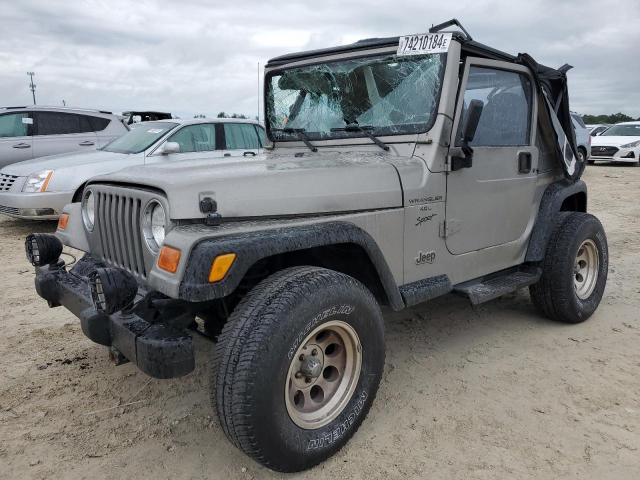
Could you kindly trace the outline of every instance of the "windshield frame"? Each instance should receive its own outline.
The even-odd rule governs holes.
[[[274,144],[284,142],[290,143],[301,142],[299,138],[292,136],[286,139],[273,137],[269,117],[269,101],[270,83],[273,77],[293,69],[309,67],[317,65],[336,63],[376,57],[381,59],[396,56],[399,60],[404,57],[397,55],[397,47],[392,48],[376,49],[364,53],[360,51],[354,54],[314,58],[303,61],[293,61],[266,71],[264,78],[263,90],[264,94],[264,123],[267,136]],[[411,59],[439,55],[441,59],[438,75],[440,83],[437,93],[434,97],[434,110],[427,123],[416,131],[408,131],[395,133],[381,132],[375,131],[379,128],[374,128],[369,131],[378,137],[414,137],[414,138],[399,141],[414,142],[416,136],[428,133],[433,127],[437,120],[447,67],[449,52],[437,54],[428,54],[410,57]],[[367,134],[357,130],[350,130],[346,131],[333,131],[330,136],[325,136],[321,138],[309,137],[315,143],[322,142],[330,142],[348,139],[359,139],[368,138]]]
[[[107,149],[110,145],[123,137],[123,136],[128,135],[144,127],[140,126],[129,130],[124,134],[116,138],[98,149],[98,150],[110,153],[115,153],[132,155],[144,152],[163,140],[169,134],[182,124],[181,123],[162,120],[157,121],[143,122],[150,124],[147,126],[152,127],[152,124],[171,124],[172,126],[161,134],[160,136],[156,137],[149,143],[144,146],[144,148],[134,151],[116,151]]]

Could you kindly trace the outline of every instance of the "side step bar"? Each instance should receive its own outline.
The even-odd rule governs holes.
[[[495,275],[465,282],[454,286],[453,291],[469,298],[470,302],[475,305],[487,302],[509,293],[536,283],[540,279],[542,272],[541,268],[533,267],[523,267],[518,270],[511,270]]]

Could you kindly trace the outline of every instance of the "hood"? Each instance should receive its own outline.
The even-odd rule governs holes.
[[[628,144],[640,140],[640,137],[634,136],[594,136],[591,143],[592,148],[595,146],[612,146],[619,147],[622,145]]]
[[[127,168],[112,174],[94,178],[91,183],[103,181],[127,183],[156,188],[165,192],[168,198],[171,219],[191,219],[205,216],[199,211],[199,199],[209,196],[217,202],[219,212],[225,218],[331,213],[399,207],[403,206],[402,191],[398,173],[394,164],[403,161],[414,166],[418,175],[419,161],[381,153],[347,152],[331,152],[295,154],[271,152],[251,159],[236,157],[222,161],[197,160],[157,164]]]
[[[131,158],[131,155],[95,150],[87,152],[83,151],[40,157],[34,159],[11,164],[2,169],[3,173],[18,176],[26,176],[44,170],[59,170],[62,168],[74,168],[80,166],[95,164],[118,160],[125,158]]]

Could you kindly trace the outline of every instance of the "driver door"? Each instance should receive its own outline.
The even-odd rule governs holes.
[[[469,58],[466,63],[459,96],[451,144],[460,147],[462,126],[466,117],[466,108],[472,100],[481,100],[484,105],[474,139],[469,143],[473,150],[472,166],[449,172],[447,179],[446,225],[445,229],[446,245],[451,254],[457,255],[519,241],[526,241],[531,218],[536,212],[534,201],[537,176],[538,150],[534,145],[536,122],[536,94],[533,81],[527,68],[509,63],[483,59]]]
[[[217,145],[217,133],[216,124],[212,123],[198,124],[187,125],[181,128],[167,138],[166,142],[174,142],[178,144],[180,148],[179,152],[168,154],[154,154],[147,158],[147,163],[161,162],[166,161],[174,162],[186,160],[217,158],[222,156],[222,152]]]

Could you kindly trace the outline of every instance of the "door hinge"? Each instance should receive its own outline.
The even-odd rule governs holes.
[[[462,222],[458,220],[454,219],[446,220],[439,223],[439,237],[446,238],[460,231]]]

